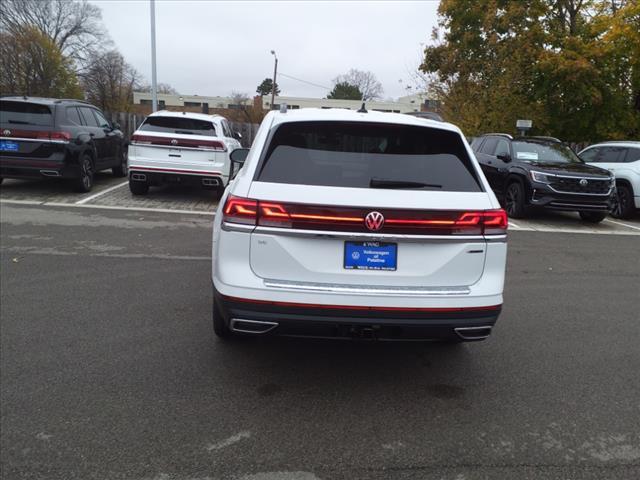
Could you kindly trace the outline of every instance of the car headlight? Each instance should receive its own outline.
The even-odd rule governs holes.
[[[551,182],[551,176],[547,174],[541,172],[535,171],[530,171],[530,173],[532,180],[539,183],[543,183],[547,184]]]

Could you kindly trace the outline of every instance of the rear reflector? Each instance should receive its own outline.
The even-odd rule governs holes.
[[[420,312],[445,313],[464,312],[468,313],[479,312],[492,312],[499,311],[503,308],[501,304],[496,305],[472,307],[387,307],[365,306],[343,305],[319,304],[312,304],[249,299],[228,296],[224,295],[224,299],[231,302],[268,305],[298,308],[325,309],[372,311]]]
[[[179,148],[192,148],[213,151],[226,151],[226,147],[221,141],[193,138],[195,139],[190,139],[166,137],[161,137],[149,135],[136,134],[132,135],[130,143],[133,145],[146,145]]]
[[[366,221],[366,217],[373,209],[345,207],[326,207],[310,205],[289,204],[255,200],[231,196],[227,199],[224,209],[224,221],[228,222],[271,227],[370,233],[440,235],[448,234],[460,235],[505,234],[507,227],[507,217],[504,210],[470,211],[375,210],[383,216],[376,229],[369,228],[372,224]]]

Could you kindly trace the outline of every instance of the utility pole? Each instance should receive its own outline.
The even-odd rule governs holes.
[[[152,59],[151,57],[152,65],[152,111],[156,112],[158,108],[157,89],[156,62],[156,51],[155,28],[155,0],[150,0],[150,10],[151,32],[151,51]]]
[[[277,69],[278,61],[275,50],[271,50],[271,54],[273,55],[275,60],[274,67],[273,82],[272,87],[271,108],[272,109],[274,109],[274,104],[276,92],[276,83]]]

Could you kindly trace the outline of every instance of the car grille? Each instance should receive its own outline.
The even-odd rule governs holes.
[[[608,194],[610,190],[610,181],[607,179],[587,179],[564,177],[555,177],[553,181],[549,184],[553,189],[559,192],[581,194]],[[584,185],[579,184],[582,180],[586,180],[588,184]]]

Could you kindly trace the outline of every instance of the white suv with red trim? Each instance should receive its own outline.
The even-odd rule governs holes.
[[[136,195],[146,194],[151,186],[167,183],[190,184],[216,189],[221,195],[229,180],[231,163],[229,157],[229,152],[241,147],[238,134],[232,131],[226,119],[222,116],[185,112],[160,111],[149,115],[131,137],[128,153],[130,191]]]
[[[487,338],[501,310],[507,248],[507,219],[460,130],[451,124],[391,113],[369,112],[361,111],[305,109],[267,114],[250,151],[238,150],[231,154],[232,161],[245,163],[225,193],[216,214],[213,235],[213,327],[218,336],[277,334],[295,336],[469,341]]]

